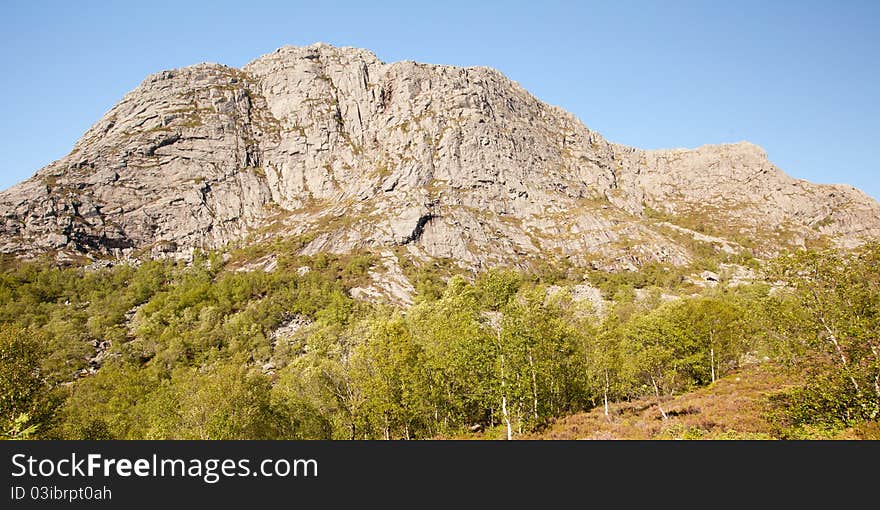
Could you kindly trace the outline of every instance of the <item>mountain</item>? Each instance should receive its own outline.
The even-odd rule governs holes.
[[[496,70],[483,67],[465,68],[409,62],[383,63],[371,51],[317,44],[307,47],[283,47],[238,69],[218,64],[201,64],[151,75],[86,132],[68,155],[38,171],[33,177],[0,194],[0,252],[22,256],[50,253],[60,261],[113,257],[188,257],[196,249],[212,249],[284,236],[303,238],[303,253],[401,249],[414,258],[448,257],[469,268],[553,258],[605,269],[632,268],[651,261],[688,264],[701,247],[723,252],[765,256],[790,247],[822,242],[849,247],[880,236],[880,204],[851,186],[814,184],[789,177],[769,161],[763,149],[749,143],[709,145],[695,149],[643,150],[611,143],[560,108],[543,103]]]

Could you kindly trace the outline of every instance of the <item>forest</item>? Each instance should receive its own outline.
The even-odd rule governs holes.
[[[414,305],[403,307],[352,299],[348,291],[366,279],[376,260],[369,254],[299,256],[286,244],[263,248],[279,255],[273,272],[235,270],[236,260],[256,256],[255,252],[198,254],[193,262],[149,261],[96,268],[58,267],[46,261],[3,260],[0,275],[0,436],[13,439],[371,439],[516,438],[541,429],[557,418],[634,399],[650,399],[662,420],[668,419],[665,403],[673,396],[712,384],[746,364],[766,364],[800,375],[800,383],[768,397],[767,413],[773,424],[772,438],[821,438],[851,427],[877,430],[880,393],[880,243],[849,251],[809,250],[784,254],[769,262],[749,261],[762,277],[748,284],[694,287],[685,276],[694,269],[650,264],[638,272],[603,273],[550,264],[529,269],[495,268],[474,275],[442,260],[403,263],[416,289]],[[571,286],[586,282],[600,289],[610,305],[602,312],[571,294]]]

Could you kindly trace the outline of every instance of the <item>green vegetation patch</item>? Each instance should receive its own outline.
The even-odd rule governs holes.
[[[350,439],[408,439],[450,437],[520,438],[555,427],[561,417],[587,414],[617,421],[619,428],[601,433],[631,437],[637,429],[654,431],[650,437],[696,439],[874,437],[880,408],[880,362],[876,334],[880,327],[880,245],[869,245],[852,252],[806,251],[780,257],[769,266],[770,281],[783,283],[771,293],[769,285],[705,288],[683,294],[677,269],[657,265],[636,273],[590,273],[589,278],[612,300],[604,317],[582,312],[590,305],[575,301],[566,289],[581,281],[573,268],[551,262],[546,269],[497,268],[465,278],[451,260],[411,261],[400,251],[401,267],[417,288],[416,304],[406,309],[351,299],[349,290],[366,282],[377,260],[371,253],[298,255],[306,239],[290,239],[239,249],[226,258],[219,253],[197,254],[192,264],[154,261],[95,270],[2,258],[0,278],[0,433],[11,438]],[[267,255],[276,258],[273,270],[242,270],[245,263]],[[742,420],[722,423],[706,418],[711,412]],[[636,288],[648,289],[647,298],[634,299]],[[751,392],[748,402],[737,398],[737,391]],[[743,376],[745,370],[758,370],[755,380]],[[798,374],[776,382],[774,374]],[[563,288],[549,294],[551,284]]]

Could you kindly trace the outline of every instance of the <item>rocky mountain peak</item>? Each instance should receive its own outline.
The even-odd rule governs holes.
[[[285,45],[268,54],[261,56],[245,66],[246,71],[248,67],[265,62],[278,62],[282,61],[295,62],[306,60],[314,61],[318,60],[327,61],[331,60],[352,62],[361,61],[370,64],[383,64],[371,50],[352,47],[340,47],[322,42],[317,42],[307,46],[299,46]]]
[[[34,177],[0,194],[0,251],[26,256],[49,252],[61,258],[109,256],[186,256],[194,251],[282,236],[307,238],[304,253],[393,248],[414,258],[449,257],[470,268],[558,257],[576,264],[610,268],[633,267],[649,261],[688,263],[699,235],[719,240],[714,246],[762,254],[823,239],[847,246],[880,236],[880,205],[849,186],[824,186],[793,179],[774,166],[761,148],[747,142],[682,149],[647,151],[610,143],[561,108],[546,105],[497,71],[480,67],[465,68],[409,62],[384,63],[368,50],[317,43],[306,47],[285,46],[238,69],[209,63],[152,74],[85,133],[69,155],[38,171]]]

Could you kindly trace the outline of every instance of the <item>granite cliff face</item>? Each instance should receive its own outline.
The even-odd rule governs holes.
[[[402,247],[414,257],[450,257],[471,268],[554,256],[606,268],[632,267],[651,260],[683,264],[693,257],[693,242],[730,252],[747,251],[760,255],[822,239],[847,247],[880,236],[880,204],[849,185],[818,185],[791,178],[773,165],[759,147],[746,143],[681,150],[646,151],[610,143],[562,109],[542,103],[502,74],[489,68],[463,68],[407,62],[383,63],[370,51],[317,44],[307,47],[284,47],[239,69],[207,63],[152,75],[117,104],[83,136],[68,156],[38,171],[32,178],[0,194],[0,251],[20,255],[53,253],[61,260],[82,256],[186,256],[197,248],[211,249],[278,236],[309,236],[304,253]]]

